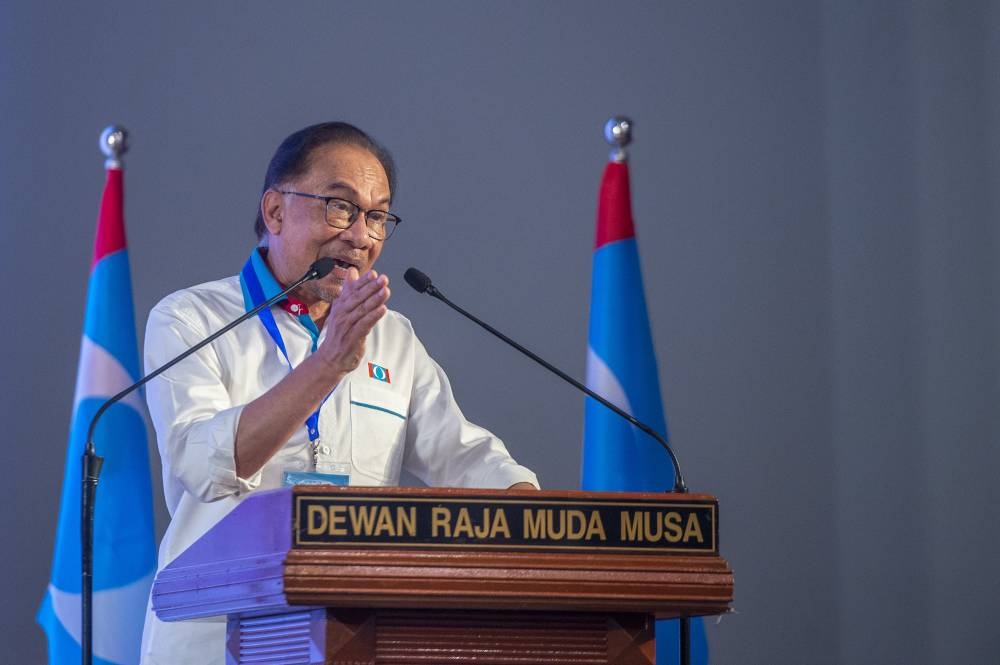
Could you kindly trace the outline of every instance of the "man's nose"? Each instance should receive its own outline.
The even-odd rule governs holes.
[[[365,218],[364,213],[360,213],[352,225],[340,233],[356,247],[363,248],[370,246],[373,242],[368,233],[367,223]]]

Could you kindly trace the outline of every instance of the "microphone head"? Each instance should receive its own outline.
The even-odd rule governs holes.
[[[404,274],[404,280],[414,289],[420,293],[426,292],[428,288],[432,288],[432,280],[424,273],[414,267],[409,267]]]
[[[321,279],[331,272],[335,265],[335,259],[328,257],[323,257],[314,262],[310,267],[310,279]]]

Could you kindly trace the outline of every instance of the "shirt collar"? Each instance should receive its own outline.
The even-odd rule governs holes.
[[[260,285],[263,295],[263,299],[267,300],[283,291],[285,287],[274,277],[265,259],[267,247],[255,247],[250,256],[249,264]],[[278,302],[282,309],[297,319],[307,330],[315,341],[318,337],[319,331],[309,315],[308,307],[301,301],[291,296],[287,296]],[[244,297],[246,312],[254,307],[248,293],[244,289]]]

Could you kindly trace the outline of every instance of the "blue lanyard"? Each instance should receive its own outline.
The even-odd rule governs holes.
[[[257,270],[268,270],[256,248],[241,270],[240,281],[244,296],[246,311],[250,310],[268,300]],[[289,357],[280,331],[270,309],[263,309],[257,314],[263,325],[286,361],[290,371],[294,369]],[[318,428],[320,411],[332,392],[323,399],[317,410],[309,416],[305,423],[310,441],[314,448],[314,456],[316,443],[319,439],[319,432]],[[315,352],[318,340],[318,332],[307,312],[298,317],[309,332],[312,339],[311,352]],[[309,319],[307,324],[301,321],[303,317]],[[268,271],[267,276],[273,282],[273,278]],[[274,281],[273,288],[279,288]]]

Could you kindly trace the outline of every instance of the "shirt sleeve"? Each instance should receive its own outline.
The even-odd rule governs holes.
[[[429,355],[418,339],[413,335],[414,379],[410,408],[410,421],[407,428],[407,443],[404,467],[430,486],[443,486],[505,489],[518,482],[528,482],[539,488],[538,479],[532,471],[518,464],[509,453],[502,441],[487,430],[466,420],[455,400],[446,373]]]
[[[219,358],[212,345],[208,345],[149,382],[146,388],[146,396],[161,456],[166,503],[172,514],[184,491],[206,502],[255,489],[261,482],[260,472],[246,479],[236,476],[235,447],[236,432],[243,406],[233,404]],[[144,347],[144,364],[147,372],[154,370],[198,343],[212,333],[204,319],[200,319],[178,303],[175,297],[168,297],[153,309],[148,319]]]

